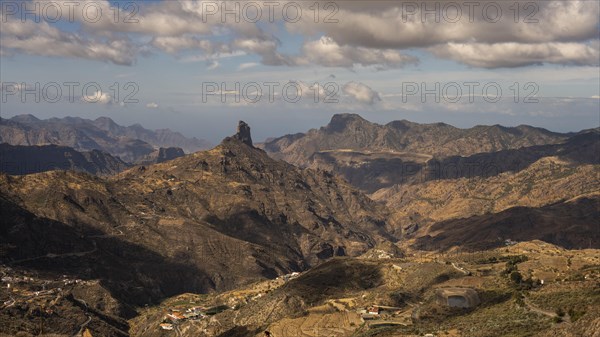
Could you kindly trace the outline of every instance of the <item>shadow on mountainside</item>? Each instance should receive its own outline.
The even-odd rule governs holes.
[[[584,197],[573,201],[557,203],[538,208],[524,207],[514,207],[498,213],[481,215],[460,219],[453,219],[437,223],[431,226],[430,231],[437,234],[418,237],[412,248],[423,250],[436,250],[445,251],[455,246],[465,250],[480,250],[491,249],[503,246],[506,239],[517,241],[541,240],[567,249],[600,248],[600,197],[586,198]]]
[[[423,169],[425,180],[453,179],[460,178],[489,177],[510,171],[518,172],[525,169],[535,162],[544,157],[557,156],[575,165],[594,164],[600,164],[600,133],[593,131],[571,137],[565,144],[542,145],[510,150],[505,150],[489,153],[481,153],[466,157],[456,156],[430,160]]]
[[[91,228],[84,224],[68,224],[37,216],[8,199],[4,195],[0,195],[0,262],[9,266],[17,266],[57,276],[65,275],[85,280],[100,280],[103,287],[110,291],[113,297],[127,305],[138,306],[158,302],[168,297],[185,292],[203,292],[212,288],[208,276],[195,266],[179,262],[117,237],[106,235],[95,228]],[[133,314],[130,310],[126,316]]]

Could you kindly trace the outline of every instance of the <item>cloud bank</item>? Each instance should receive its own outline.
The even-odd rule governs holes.
[[[260,63],[269,66],[314,66],[347,68],[372,67],[376,69],[399,68],[419,64],[418,54],[427,53],[473,67],[489,68],[520,67],[541,64],[556,64],[572,66],[598,66],[599,49],[598,36],[600,5],[597,1],[577,1],[567,0],[519,2],[493,1],[469,2],[435,1],[322,1],[317,3],[321,11],[315,13],[314,2],[282,2],[273,10],[264,2],[171,1],[136,3],[137,8],[117,7],[106,0],[85,0],[73,11],[71,19],[81,26],[77,32],[63,30],[48,18],[48,1],[25,1],[28,10],[37,11],[42,20],[36,23],[30,15],[23,20],[14,9],[3,5],[0,55],[4,57],[21,53],[44,56],[82,58],[128,66],[147,53],[164,53],[175,55],[190,52],[210,60],[223,53],[244,53],[258,56]],[[290,52],[279,37],[297,33],[305,41],[297,45],[298,53]],[[81,10],[87,4],[104,13],[92,20],[89,13]],[[52,1],[67,13],[68,1]],[[256,15],[249,3],[257,4],[262,16]],[[293,18],[288,17],[299,9],[303,14]]]

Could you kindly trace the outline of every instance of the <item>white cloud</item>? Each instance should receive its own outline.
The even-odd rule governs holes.
[[[8,20],[2,23],[2,32],[0,36],[0,44],[3,49],[13,50],[28,54],[46,56],[82,58],[105,61],[121,65],[132,65],[136,59],[137,49],[128,39],[107,39],[103,40],[86,38],[74,33],[63,32],[45,22],[35,23],[31,21]]]
[[[291,60],[277,51],[278,45],[278,41],[272,39],[256,38],[252,38],[250,39],[237,39],[232,43],[232,47],[243,51],[261,56],[261,62],[266,65],[278,66],[283,65],[291,65]]]
[[[219,62],[215,60],[211,60],[208,65],[207,68],[207,70],[212,70],[217,69],[220,65],[220,63]]]
[[[94,94],[81,97],[81,101],[88,103],[107,104],[111,103],[112,97],[106,93],[100,92],[102,91],[98,91],[94,93]]]
[[[358,82],[349,82],[342,87],[343,92],[351,97],[355,100],[361,103],[372,105],[377,102],[382,100],[379,94],[368,86],[362,83]]]
[[[153,102],[149,103],[146,105],[147,108],[152,109],[156,109],[160,106],[156,103]]]
[[[287,23],[288,30],[306,35],[323,34],[331,37],[340,44],[382,49],[388,48],[401,49],[420,47],[428,47],[447,42],[462,43],[476,42],[481,43],[519,42],[524,43],[536,43],[558,41],[578,41],[596,38],[600,12],[600,7],[597,1],[575,1],[571,0],[519,2],[519,19],[515,22],[515,3],[510,1],[484,1],[474,2],[428,1],[383,1],[373,0],[368,2],[350,1],[335,2],[339,9],[335,16],[340,22],[329,23],[323,18],[316,24],[312,15],[302,16],[300,23]],[[499,6],[502,14],[495,19],[495,6]],[[455,15],[457,4],[461,15]],[[527,21],[537,19],[537,23]],[[438,9],[431,12],[437,4]],[[304,5],[313,6],[311,2]]]
[[[182,50],[191,49],[199,49],[207,52],[208,53],[213,53],[214,47],[211,41],[204,39],[200,39],[196,37],[192,36],[158,36],[153,39],[151,43],[154,46],[165,51],[165,52],[173,54],[178,52]]]
[[[21,53],[46,56],[82,58],[110,62],[122,65],[132,65],[140,54],[153,50],[174,54],[187,50],[200,51],[201,55],[192,56],[193,60],[215,59],[217,55],[244,53],[259,55],[261,64],[273,66],[303,66],[395,68],[418,63],[416,57],[405,54],[405,50],[420,48],[433,52],[438,56],[478,67],[517,67],[545,63],[572,65],[597,65],[598,26],[600,22],[600,2],[567,0],[519,2],[520,15],[517,23],[514,19],[514,1],[481,1],[472,8],[464,2],[437,1],[342,1],[332,3],[340,9],[335,14],[328,10],[321,11],[315,23],[313,2],[293,2],[304,7],[299,22],[286,22],[284,26],[289,33],[299,33],[309,40],[302,45],[300,55],[287,55],[280,50],[280,43],[276,36],[281,28],[283,3],[279,3],[275,11],[276,23],[270,23],[267,8],[263,3],[263,18],[256,24],[243,19],[238,22],[230,16],[223,22],[221,14],[224,4],[220,2],[190,0],[182,1],[136,2],[140,9],[130,18],[132,11],[117,7],[107,0],[81,0],[75,12],[75,20],[82,24],[82,30],[77,33],[62,30],[53,25],[16,20],[3,22],[0,40],[0,56]],[[103,14],[96,23],[85,18],[81,9],[87,4],[100,7]],[[485,10],[487,5],[500,6],[502,14],[498,21],[490,22]],[[461,17],[456,22],[450,19],[453,7],[445,7],[453,3],[461,7]],[[62,8],[64,13],[68,13],[69,1],[55,0]],[[423,14],[438,4],[440,15]],[[213,15],[207,15],[207,5],[217,4]],[[48,1],[32,1],[32,9],[37,2],[43,10]],[[326,22],[326,18],[332,14],[337,23]],[[324,9],[330,1],[319,1],[320,8]],[[524,22],[529,13],[536,23]],[[149,46],[143,47],[139,41],[149,42]],[[136,22],[126,22],[128,17]]]
[[[205,62],[220,59],[230,58],[242,56],[248,53],[241,51],[233,51],[231,52],[226,52],[222,53],[220,52],[213,54],[209,55],[203,54],[205,55],[196,55],[183,57],[180,61],[186,63],[201,62]]]
[[[509,67],[516,67],[547,63],[567,65],[592,66],[598,66],[600,61],[600,54],[597,43],[590,45],[582,43],[554,43],[526,44],[510,42],[512,43],[482,44],[477,43],[467,44],[463,44],[449,43],[444,45],[431,48],[434,54],[440,57],[448,58],[476,67],[488,68]]]
[[[306,42],[303,47],[303,56],[297,58],[295,63],[304,65],[315,64],[331,67],[353,67],[357,65],[364,66],[375,66],[391,68],[400,67],[410,64],[414,64],[418,63],[418,59],[412,56],[404,55],[395,50],[387,49],[373,49],[362,47],[346,46],[341,46],[332,38],[324,36],[318,40]]]
[[[238,70],[244,70],[258,66],[259,64],[255,62],[251,62],[247,63],[243,63],[238,66]]]

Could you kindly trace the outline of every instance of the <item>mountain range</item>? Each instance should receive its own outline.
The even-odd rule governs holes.
[[[398,184],[464,177],[487,176],[522,170],[540,158],[555,155],[571,156],[573,160],[585,163],[597,163],[599,159],[596,154],[600,149],[598,138],[600,133],[598,129],[585,130],[579,133],[560,134],[529,126],[508,127],[498,126],[478,126],[468,129],[460,129],[443,123],[429,124],[419,124],[406,121],[396,121],[383,125],[372,123],[355,114],[334,115],[327,126],[299,134],[285,136],[270,140],[260,145],[274,158],[282,159],[299,166],[323,169],[339,174],[355,186],[369,193]]]
[[[139,124],[126,127],[118,125],[108,117],[101,117],[95,120],[90,120],[76,117],[54,118],[43,120],[39,119],[32,115],[19,115],[8,119],[0,119],[0,142],[12,145],[22,145],[26,146],[39,145],[57,145],[70,147],[77,151],[86,151],[99,150],[110,154],[128,163],[134,163],[145,158],[160,148],[178,147],[189,153],[194,152],[212,147],[210,143],[194,138],[187,138],[179,133],[166,129],[162,129],[153,131],[145,129]]]
[[[264,149],[275,157],[300,166],[309,166],[313,154],[328,151],[358,151],[423,154],[439,158],[458,155],[465,156],[486,152],[494,152],[536,145],[556,144],[565,140],[570,135],[552,132],[544,129],[523,125],[517,127],[491,126],[477,126],[467,129],[461,129],[444,123],[420,124],[404,120],[391,122],[385,125],[381,125],[367,121],[357,114],[339,114],[333,116],[328,125],[302,133],[271,139],[263,144]]]
[[[540,239],[571,248],[592,246],[597,248],[597,229],[600,224],[594,220],[597,214],[591,210],[599,205],[598,166],[600,162],[600,130],[596,128],[575,133],[561,134],[528,126],[509,127],[495,126],[460,129],[441,123],[424,125],[403,121],[397,121],[382,125],[368,122],[356,114],[334,115],[328,126],[302,134],[290,135],[274,139],[262,144],[271,156],[289,161],[301,166],[334,172],[345,178],[352,185],[369,194],[371,198],[388,206],[396,237],[402,237],[403,246],[414,244],[420,249],[456,249],[462,247],[486,249],[503,245],[506,239],[530,240]],[[566,212],[558,222],[547,221],[536,213],[552,213],[556,209],[577,209],[572,204],[590,206],[590,212]],[[529,230],[522,232],[505,224],[522,223],[525,216]],[[564,221],[575,224],[568,229],[567,239],[562,237]]]
[[[0,332],[41,334],[115,336],[261,336],[267,329],[286,337],[300,332],[307,336],[339,335],[412,336],[435,330],[441,336],[460,336],[458,329],[466,336],[524,335],[533,331],[544,337],[562,330],[585,331],[585,326],[600,325],[595,319],[600,298],[591,288],[600,278],[597,250],[600,246],[599,129],[563,134],[527,126],[512,128],[497,126],[460,129],[444,124],[419,124],[400,121],[381,126],[354,115],[335,115],[327,127],[254,145],[248,124],[240,121],[236,133],[214,148],[186,155],[181,148],[158,148],[137,137],[155,138],[103,120],[70,119],[35,121],[30,115],[2,121],[2,137],[17,142],[68,142],[71,147],[56,145],[0,145],[1,162],[9,164],[0,175],[0,270],[5,287],[1,287]],[[474,290],[480,304],[458,310],[440,304],[440,291],[457,288]],[[557,315],[539,307],[568,310],[569,328],[551,325]],[[207,317],[199,320],[171,318],[200,306]],[[102,149],[82,150],[99,145],[135,158],[137,167]],[[391,312],[382,320],[370,314],[374,304]],[[55,164],[37,170],[32,158]],[[506,325],[522,318],[531,323],[525,327]]]
[[[325,171],[303,170],[270,158],[265,152],[236,137],[228,137],[216,148],[147,167],[139,166],[108,178],[95,177],[85,173],[56,171],[20,176],[1,175],[0,192],[2,203],[1,250],[5,262],[43,272],[52,272],[86,280],[100,280],[102,286],[125,307],[155,303],[166,297],[186,292],[206,292],[227,290],[256,280],[307,269],[335,256],[358,256],[380,242],[394,240],[385,216],[385,207],[377,204],[343,181]]]

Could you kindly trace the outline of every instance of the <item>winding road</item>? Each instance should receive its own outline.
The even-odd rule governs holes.
[[[466,275],[470,275],[471,273],[465,269],[461,267],[460,267],[453,262],[451,263],[452,267]]]
[[[84,330],[89,323],[91,322],[92,318],[90,315],[87,315],[88,318],[87,321],[80,325],[80,329],[79,330],[74,336],[75,337],[82,337],[83,335]]]
[[[550,317],[551,318],[558,317],[558,316],[555,312],[547,311],[537,307],[531,303],[527,297],[526,296],[523,300],[525,304],[528,308],[530,310],[533,312]]]
[[[87,313],[88,307],[88,305],[85,300],[80,299],[73,297],[74,300],[84,305],[86,309],[86,316],[89,318],[84,323],[80,325],[80,329],[78,331],[73,337],[82,337],[85,327],[91,322],[92,318],[92,316]]]

